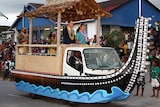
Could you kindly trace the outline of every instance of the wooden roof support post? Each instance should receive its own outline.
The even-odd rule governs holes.
[[[101,24],[101,16],[97,16],[97,33],[96,37],[97,41],[96,39],[97,43],[95,44],[100,45],[100,36]]]
[[[32,39],[33,27],[33,18],[31,17],[28,19],[30,20],[29,33],[29,53],[32,53],[32,50],[30,46],[32,43]]]
[[[60,45],[61,33],[60,34],[61,26],[61,11],[59,11],[58,14],[57,27],[57,47],[59,46]],[[57,48],[57,55],[58,55],[58,53],[59,49]]]

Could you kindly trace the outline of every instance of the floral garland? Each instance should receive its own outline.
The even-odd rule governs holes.
[[[69,38],[72,40],[74,40],[75,36],[73,28],[70,36],[70,32],[69,34]]]

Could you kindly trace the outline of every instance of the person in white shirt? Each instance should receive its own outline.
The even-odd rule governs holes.
[[[4,80],[8,77],[9,73],[9,61],[7,60],[6,59],[3,63],[4,69],[3,76],[3,80]]]

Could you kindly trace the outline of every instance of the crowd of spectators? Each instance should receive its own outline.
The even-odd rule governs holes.
[[[129,33],[128,31],[124,31],[123,34],[124,36],[121,41],[119,45],[119,55],[120,59],[123,59],[128,57],[131,51],[133,45],[134,39],[134,32]]]
[[[10,72],[12,68],[13,70],[15,63],[15,47],[16,43],[11,41],[11,39],[9,38],[4,41],[2,43],[0,47],[1,47],[0,50],[1,55],[0,58],[0,65],[1,75],[3,78],[4,81],[7,77],[8,79],[9,74],[11,74]]]
[[[122,58],[122,56],[129,55],[133,45],[134,39],[134,32],[128,33],[130,32],[126,31],[124,33],[124,37],[121,41],[120,46],[119,44],[120,51],[119,49],[120,53],[120,58]],[[150,39],[150,40],[147,41],[150,43],[150,46],[148,47],[150,51],[150,53],[147,53],[150,55],[152,51],[154,51],[158,52],[158,48],[160,47],[160,41],[159,43],[160,39],[160,31],[156,31],[155,29],[151,28],[150,31],[149,35],[148,35]]]
[[[149,64],[146,68],[146,69],[149,73],[150,78],[148,82],[152,83],[151,84],[152,89],[153,93],[154,94],[150,96],[153,97],[154,97],[158,98],[159,96],[160,84],[157,80],[158,75],[160,75],[160,31],[156,31],[156,30],[151,28],[148,36],[150,39],[148,41],[150,45],[148,46],[149,52],[146,54],[148,54],[148,58]],[[134,33],[129,34],[128,32],[124,32],[124,38],[119,46],[121,50],[120,51],[120,57],[125,64],[127,57],[128,59],[128,55],[129,55],[133,45],[134,39]],[[136,92],[135,96],[138,96],[138,94],[140,86],[142,87],[141,96],[143,96],[145,84],[145,72],[143,71],[141,71],[137,80],[137,85]]]

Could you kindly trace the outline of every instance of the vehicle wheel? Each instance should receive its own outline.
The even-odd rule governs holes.
[[[79,105],[79,103],[71,102],[69,102],[69,105],[72,107],[78,107]]]
[[[39,95],[31,93],[29,93],[29,96],[33,99],[39,99]]]

